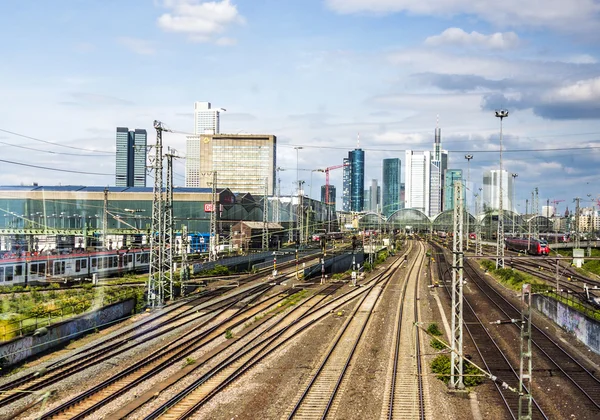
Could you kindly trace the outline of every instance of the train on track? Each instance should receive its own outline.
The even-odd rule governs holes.
[[[102,278],[134,272],[147,272],[149,268],[150,249],[132,249],[130,250],[116,250],[67,254],[49,255],[4,256],[0,257],[0,286],[24,285],[31,284],[46,284],[59,281],[63,282],[70,279],[81,279],[97,277]]]
[[[570,238],[570,235],[566,233],[540,233],[538,238],[545,240],[550,243],[564,243],[569,242]]]
[[[506,249],[519,252],[523,252],[530,255],[549,255],[549,250],[548,243],[543,240],[524,238],[506,238],[505,243]]]

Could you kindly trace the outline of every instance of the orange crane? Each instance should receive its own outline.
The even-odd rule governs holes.
[[[326,180],[325,199],[325,204],[330,204],[329,201],[329,174],[330,170],[338,169],[346,166],[350,166],[350,164],[348,163],[343,163],[345,164],[331,166],[324,169],[325,170],[321,169],[317,170],[320,172],[324,172],[326,176]]]

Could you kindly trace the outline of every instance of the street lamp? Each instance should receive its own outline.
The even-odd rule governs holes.
[[[497,241],[497,251],[498,257],[496,261],[496,268],[504,268],[504,231],[503,208],[503,181],[502,183],[503,175],[502,145],[503,135],[503,119],[508,117],[509,113],[507,109],[495,110],[495,116],[500,119],[500,157],[499,190],[498,226]]]
[[[469,225],[470,221],[469,219],[470,211],[469,202],[467,199],[466,207],[467,211],[466,224],[466,229],[467,233],[466,238],[466,248],[468,251],[469,247],[469,243],[470,231]],[[469,154],[465,155],[465,160],[466,158],[468,163],[467,172],[467,184],[469,184],[470,184],[470,162],[473,158],[473,154]],[[467,193],[466,192],[465,197],[469,195],[468,185],[467,185],[467,189],[466,187]]]
[[[304,148],[301,146],[297,146],[293,148],[296,150],[297,160],[296,175],[296,183],[298,188],[297,193],[298,202],[297,205],[297,221],[296,225],[297,229],[297,241],[298,243],[302,242],[302,220],[303,216],[302,212],[301,193],[301,188],[299,178],[299,168],[298,164],[299,160],[299,150]]]
[[[512,201],[511,205],[513,213],[513,219],[512,223],[513,227],[512,232],[512,236],[515,237],[515,215],[516,211],[515,198],[515,187],[516,179],[519,175],[516,173],[512,173],[511,175],[513,179],[512,192]]]

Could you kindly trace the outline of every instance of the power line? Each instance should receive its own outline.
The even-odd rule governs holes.
[[[109,176],[114,174],[102,173],[88,172],[63,169],[53,168],[35,165],[12,161],[0,159],[0,163],[1,162],[22,166],[30,167],[40,169],[55,171],[59,172],[72,173],[82,174],[89,175],[94,175]]]
[[[108,152],[99,151],[91,149],[87,149],[74,146],[65,145],[58,143],[40,139],[22,134],[14,132],[4,129],[0,128],[0,132],[6,133],[20,137],[25,138],[44,143],[76,150],[82,150],[87,152],[110,155],[114,153]]]
[[[99,157],[89,154],[81,154],[62,152],[57,152],[29,147],[0,141],[0,144],[30,150],[57,155],[77,156],[80,157]]]
[[[535,149],[503,149],[503,153],[541,152],[567,151],[580,150],[582,151],[600,149],[600,145],[595,146],[574,147]],[[300,145],[284,144],[286,145],[279,144],[278,147],[296,147],[320,149],[348,150],[348,147],[304,145]],[[464,150],[448,150],[449,153],[498,153],[500,149],[488,150],[480,150],[466,149]],[[407,150],[414,150],[412,149],[384,149],[360,148],[365,151],[380,152],[403,152]],[[596,142],[600,140],[592,140]]]

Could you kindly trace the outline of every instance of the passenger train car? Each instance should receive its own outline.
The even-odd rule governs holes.
[[[95,273],[99,279],[129,272],[141,272],[148,271],[149,267],[150,251],[146,249],[136,249],[134,250],[120,250],[41,256],[6,256],[0,257],[0,286],[23,285],[31,284],[35,285],[80,278],[92,278]]]
[[[546,241],[542,240],[523,238],[506,238],[505,241],[506,248],[513,251],[522,252],[532,255],[548,255],[550,250]]]

